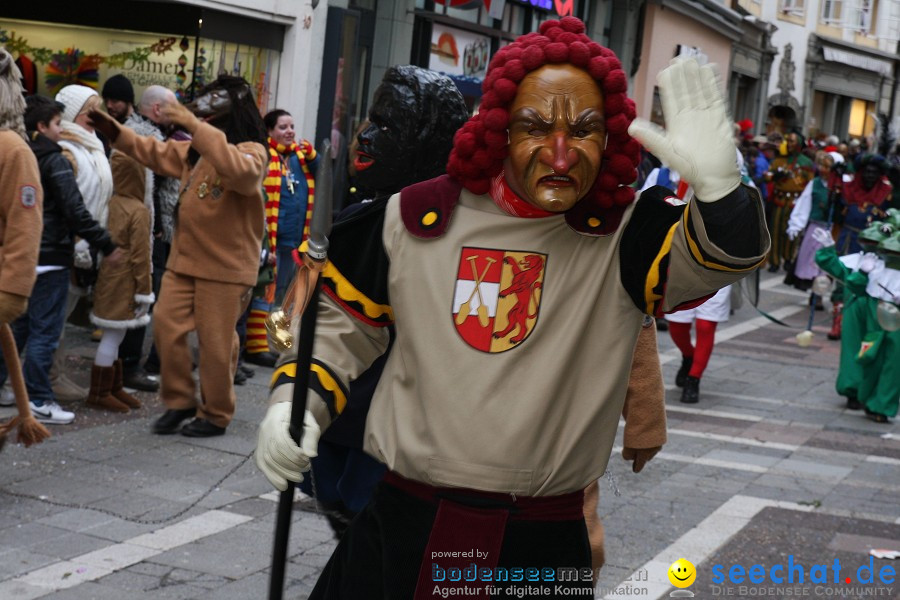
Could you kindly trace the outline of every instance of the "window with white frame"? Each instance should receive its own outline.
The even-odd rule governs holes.
[[[888,6],[885,28],[885,35],[887,39],[894,41],[900,40],[900,0],[887,0]]]
[[[781,13],[796,16],[802,16],[804,13],[804,0],[780,0],[781,4]]]
[[[822,0],[822,10],[821,19],[822,23],[830,25],[842,25],[842,18],[843,0]]]
[[[872,22],[873,0],[854,0],[851,8],[847,26],[851,29],[861,34],[867,34],[871,32]]]

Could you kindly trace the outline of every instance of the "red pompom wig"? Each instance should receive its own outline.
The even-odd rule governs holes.
[[[585,70],[597,83],[604,95],[604,113],[607,131],[607,142],[600,171],[591,190],[579,203],[584,210],[586,203],[598,209],[622,209],[634,200],[634,190],[628,186],[636,180],[640,149],[639,143],[628,135],[627,129],[636,115],[634,102],[626,97],[627,81],[619,60],[612,51],[590,40],[584,33],[585,25],[576,17],[565,17],[560,20],[548,20],[541,24],[539,33],[527,33],[499,50],[491,61],[482,87],[483,95],[479,113],[467,121],[454,137],[454,146],[448,161],[447,172],[474,194],[484,194],[489,191],[491,180],[499,174],[508,155],[509,107],[517,93],[518,85],[527,74],[547,64],[568,63]]]

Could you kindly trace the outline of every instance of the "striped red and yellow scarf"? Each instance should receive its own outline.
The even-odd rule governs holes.
[[[287,163],[290,153],[295,153],[307,182],[308,194],[306,216],[301,242],[308,237],[310,222],[313,208],[315,191],[315,180],[306,163],[316,158],[316,151],[307,140],[301,140],[300,144],[293,143],[289,146],[284,146],[268,137],[269,157],[268,171],[263,183],[267,198],[265,209],[267,231],[271,252],[275,253],[277,242],[277,233],[280,199],[283,177],[288,175]]]

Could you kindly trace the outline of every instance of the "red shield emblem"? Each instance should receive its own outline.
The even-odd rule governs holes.
[[[539,312],[547,255],[542,253],[511,251],[464,247],[461,252],[453,301],[452,314],[457,331],[469,345],[484,352],[502,352],[516,347],[528,337],[536,324]]]

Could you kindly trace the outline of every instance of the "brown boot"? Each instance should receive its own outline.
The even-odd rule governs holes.
[[[96,365],[92,365],[91,380],[91,385],[86,402],[87,405],[95,408],[117,412],[125,413],[129,412],[129,407],[111,395],[111,390],[115,373],[114,367],[103,367]]]
[[[124,390],[123,385],[123,367],[121,359],[117,359],[114,364],[114,376],[112,384],[111,393],[114,397],[122,403],[133,409],[141,408],[142,404],[137,398]]]
[[[843,303],[835,303],[833,307],[833,321],[831,330],[827,334],[827,338],[830,340],[838,340],[841,338],[842,322],[842,313]]]

